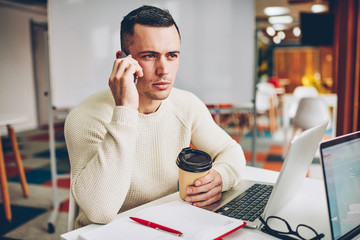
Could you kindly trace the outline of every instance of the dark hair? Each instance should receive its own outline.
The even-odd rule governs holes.
[[[144,25],[158,27],[170,27],[173,25],[175,26],[180,38],[180,33],[177,25],[168,10],[165,10],[152,6],[145,5],[132,11],[127,15],[124,18],[121,23],[121,30],[120,34],[122,51],[129,54],[129,47],[133,42],[134,28],[135,24],[139,24]]]

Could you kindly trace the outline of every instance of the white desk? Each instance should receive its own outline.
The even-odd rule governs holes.
[[[0,118],[0,126],[12,125],[14,124],[21,123],[27,121],[27,117],[22,116],[14,114],[8,113],[1,113]]]
[[[324,184],[322,181],[314,179],[307,179],[298,194],[279,212],[278,216],[279,216],[285,219],[295,228],[298,224],[303,223],[313,227],[319,233],[325,233],[325,239],[330,239],[330,230],[327,211]],[[278,176],[278,172],[251,167],[247,166],[245,172],[245,179],[267,182],[274,183]],[[224,238],[225,239],[240,239],[244,240],[263,239],[277,239],[258,230],[244,228]],[[130,216],[144,208],[168,202],[178,198],[178,192],[170,195],[119,214],[115,219],[117,219]],[[97,228],[102,225],[92,224],[81,228],[61,235],[61,240],[77,240],[80,234]]]
[[[282,96],[283,110],[283,123],[284,135],[283,156],[285,156],[286,152],[286,150],[289,144],[288,139],[288,131],[290,127],[290,121],[291,121],[289,113],[290,110],[292,105],[297,103],[300,100],[297,98],[292,94],[285,94]],[[336,137],[336,131],[337,109],[337,94],[319,94],[319,98],[323,99],[328,106],[333,108],[332,109],[332,137]]]

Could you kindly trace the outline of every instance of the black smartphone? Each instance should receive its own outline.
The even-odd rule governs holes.
[[[122,50],[121,57],[122,58],[128,57],[127,56],[127,54],[123,51]]]

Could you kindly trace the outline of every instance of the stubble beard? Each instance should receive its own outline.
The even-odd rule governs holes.
[[[170,89],[162,91],[161,94],[162,95],[157,94],[153,94],[148,92],[149,93],[145,93],[146,97],[152,100],[156,101],[160,101],[165,100],[169,96],[172,89],[172,87],[170,87]],[[167,91],[166,92],[166,93],[163,92]]]

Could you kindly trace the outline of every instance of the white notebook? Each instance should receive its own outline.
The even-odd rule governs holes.
[[[176,200],[168,203],[157,206],[147,208],[137,213],[134,217],[150,221],[182,232],[182,237],[166,232],[157,230],[140,224],[126,217],[115,221],[91,231],[81,234],[79,239],[84,240],[107,239],[107,240],[122,239],[156,239],[177,240],[181,239],[196,240],[200,240],[219,239],[241,228],[246,224],[243,221],[225,216],[190,205],[180,200]]]

